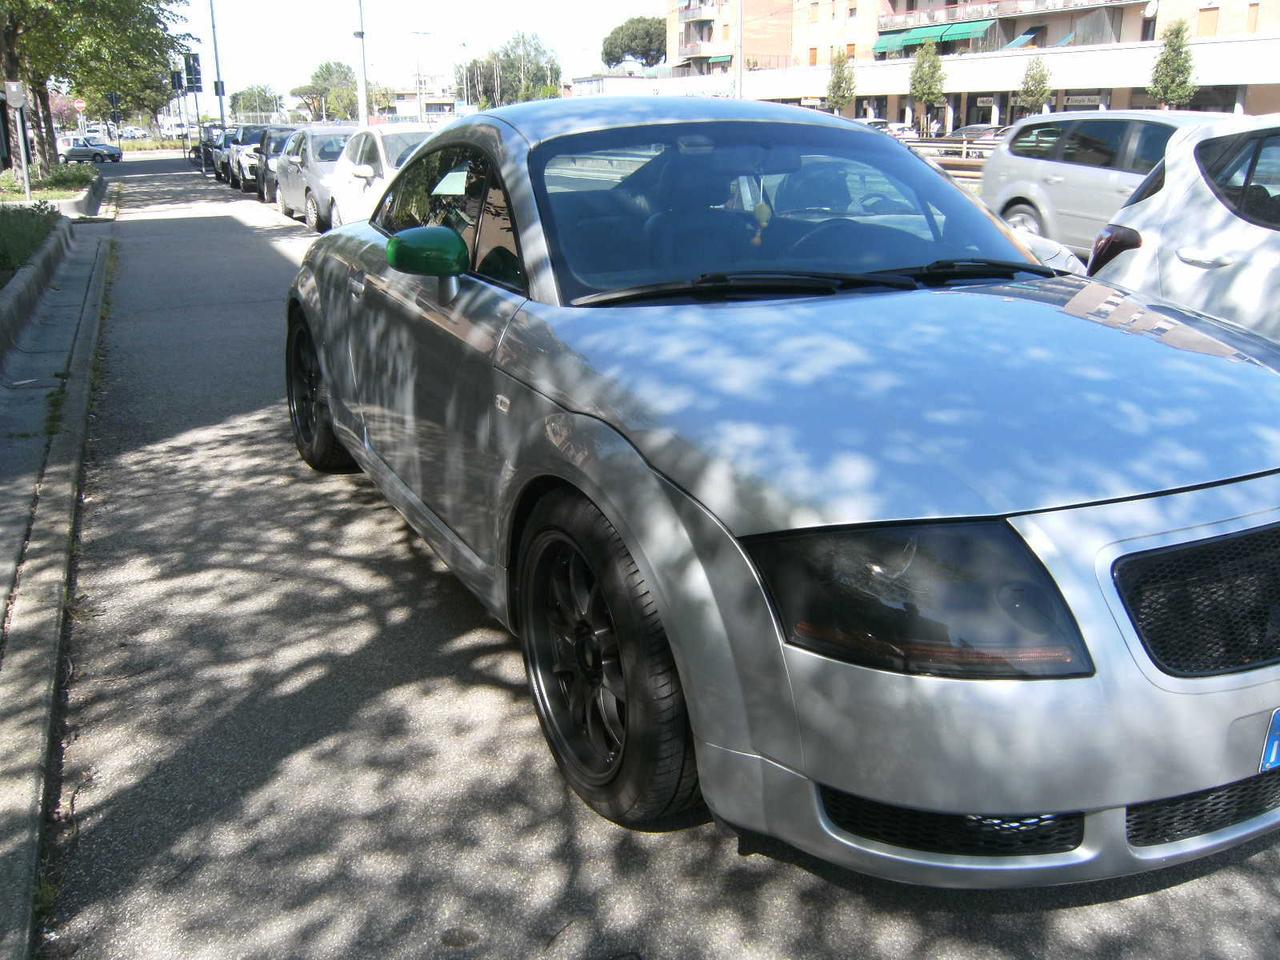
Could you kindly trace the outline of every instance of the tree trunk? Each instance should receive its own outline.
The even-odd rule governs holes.
[[[37,131],[37,143],[40,153],[40,164],[43,168],[43,176],[57,164],[57,144],[47,80],[33,85],[35,92],[35,98],[39,107],[41,123]]]
[[[5,80],[19,80],[19,67],[17,47],[19,28],[16,18],[13,14],[9,14],[0,21],[0,72]],[[10,159],[10,165],[16,165],[15,157],[20,158],[21,140],[18,125],[17,110],[8,109],[8,141],[13,155]]]

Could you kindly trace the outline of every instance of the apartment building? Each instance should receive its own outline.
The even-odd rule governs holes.
[[[738,94],[732,73],[737,5],[743,3],[743,96],[822,106],[833,56],[839,50],[852,60],[858,97],[847,113],[910,122],[914,111],[908,92],[912,57],[925,41],[933,41],[942,55],[948,100],[941,112],[947,129],[974,122],[1010,122],[1020,114],[1013,101],[1030,60],[1039,55],[1048,67],[1054,92],[1049,109],[1154,107],[1145,90],[1161,46],[1158,38],[1167,26],[1180,19],[1188,23],[1199,92],[1192,108],[1253,113],[1280,111],[1280,0],[748,0],[698,5],[697,0],[671,0],[668,31],[676,77],[637,84],[658,93]],[[756,44],[773,55],[785,48],[787,63],[751,62]]]

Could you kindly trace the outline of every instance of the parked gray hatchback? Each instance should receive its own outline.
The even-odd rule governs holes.
[[[1095,236],[1164,155],[1165,144],[1176,129],[1220,118],[1225,114],[1193,111],[1105,111],[1089,110],[1029,116],[1018,122],[992,152],[984,168],[981,199],[1011,225],[1059,241],[1086,258]]]

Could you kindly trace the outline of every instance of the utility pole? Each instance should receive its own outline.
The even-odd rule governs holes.
[[[737,0],[737,17],[734,61],[736,72],[736,93],[737,99],[744,99],[743,80],[743,46],[744,8],[746,0]]]
[[[210,11],[212,38],[214,51],[215,67],[215,92],[218,98],[220,125],[225,131],[226,125],[224,99],[224,87],[220,71],[220,63],[216,29],[216,24],[214,8],[214,0],[210,0]]]
[[[358,117],[360,125],[368,125],[367,80],[367,65],[365,43],[365,34],[363,16],[363,0],[357,0],[359,15],[359,30],[353,35],[360,40],[361,62],[361,70],[358,76]]]

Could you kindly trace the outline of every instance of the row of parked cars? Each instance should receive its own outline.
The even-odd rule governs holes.
[[[1280,260],[1280,115],[1246,116],[1188,111],[1087,111],[1035,116],[1017,122],[991,153],[984,170],[981,199],[1013,226],[1060,242],[1089,260],[1089,273],[1220,317],[1280,340],[1280,318],[1266,292],[1274,286]]]
[[[217,134],[210,143],[209,158],[216,179],[244,192],[255,193],[260,201],[272,203],[286,216],[303,216],[308,226],[318,233],[345,222],[367,219],[387,184],[415,148],[432,133],[433,128],[415,124],[395,124],[360,128],[348,125],[321,124],[298,127],[289,126],[249,125],[230,128]]]

